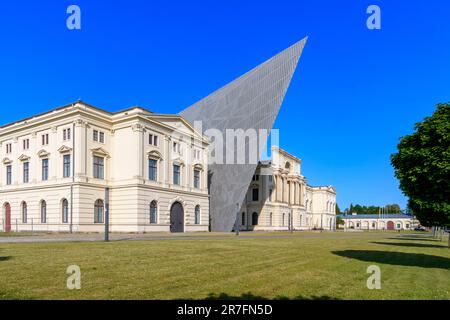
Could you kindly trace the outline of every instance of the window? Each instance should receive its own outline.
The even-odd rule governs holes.
[[[173,152],[176,153],[180,154],[182,153],[181,150],[181,144],[176,142],[173,142]]]
[[[259,175],[253,175],[252,181],[259,181]]]
[[[99,199],[99,200],[96,201],[94,205],[94,223],[95,223],[99,224],[104,222],[104,206],[103,201]]]
[[[67,199],[63,199],[62,204],[62,223],[68,223],[69,217],[69,206],[68,201]]]
[[[271,212],[269,216],[269,226],[272,226],[273,224],[273,213]]]
[[[200,224],[200,207],[198,204],[195,208],[195,224]]]
[[[22,210],[22,223],[26,224],[27,222],[27,206],[26,202],[22,202],[21,208]]]
[[[242,225],[245,225],[246,220],[245,217],[245,212],[242,212],[241,219],[242,219],[241,222],[242,220]]]
[[[269,175],[269,182],[272,182],[273,180],[273,176],[271,175]]]
[[[376,228],[376,224],[374,223],[372,223],[372,228],[376,229],[374,228]],[[331,226],[331,222],[330,220],[330,224]]]
[[[410,227],[410,225],[408,223],[405,225],[406,229],[409,229]]]
[[[180,185],[180,166],[178,165],[173,165],[173,184],[178,185]]]
[[[70,177],[71,173],[71,155],[64,155],[63,158],[63,177],[65,178]]]
[[[12,183],[12,167],[13,166],[10,165],[6,166],[6,183],[7,185],[11,185]]]
[[[151,145],[158,146],[158,136],[151,134],[149,134],[149,144]]]
[[[42,159],[42,179],[43,181],[47,181],[48,179],[49,161],[49,159]]]
[[[29,181],[29,162],[24,162],[23,165],[23,183],[28,183]]]
[[[23,150],[28,150],[29,148],[29,139],[24,139],[23,142]]]
[[[40,204],[41,223],[46,223],[47,221],[47,208],[46,203],[43,199]]]
[[[65,129],[63,131],[63,139],[64,141],[72,139],[71,138],[71,129],[69,128]]]
[[[13,144],[9,143],[7,144],[6,145],[6,152],[7,154],[12,152],[12,145]]]
[[[99,139],[99,132],[97,130],[93,130],[93,141],[98,141]]]
[[[257,212],[253,212],[252,217],[252,224],[253,226],[258,225],[258,214]]]
[[[99,141],[100,143],[104,143],[105,141],[105,137],[104,132],[100,132],[99,135]]]
[[[194,170],[194,188],[200,188],[200,171],[198,170]]]
[[[269,201],[272,201],[272,195],[273,191],[271,188],[269,191]]]
[[[259,197],[259,189],[257,188],[253,188],[252,191],[252,201],[258,201]]]
[[[149,180],[156,181],[157,181],[157,160],[153,159],[149,159]]]
[[[157,222],[157,203],[156,201],[152,201],[150,205],[150,224],[156,224]]]
[[[42,137],[42,145],[48,145],[49,143],[49,134],[43,134]]]
[[[93,174],[94,178],[99,179],[104,179],[104,157],[94,156],[93,161]]]
[[[201,158],[201,151],[199,150],[194,149],[194,158],[198,160],[202,159]]]

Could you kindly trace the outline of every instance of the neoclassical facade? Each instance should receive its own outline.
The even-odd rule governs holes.
[[[134,107],[114,114],[79,101],[72,104],[0,127],[0,203],[2,211],[0,218],[0,231],[104,232],[105,212],[108,208],[110,229],[117,232],[186,231],[207,231],[209,224],[209,197],[207,187],[207,155],[208,139],[194,130],[181,116],[156,114],[139,107]]]
[[[315,229],[334,230],[336,226],[336,192],[334,187],[328,186],[310,187],[301,172],[301,160],[296,157],[277,147],[272,147],[272,159],[268,161],[261,161],[258,166],[252,182],[249,187],[239,218],[240,230],[308,230]]]
[[[418,221],[413,216],[404,214],[385,214],[381,215],[375,214],[353,214],[351,215],[341,215],[340,217],[344,222],[344,228],[348,229],[363,230],[412,230],[419,225]]]

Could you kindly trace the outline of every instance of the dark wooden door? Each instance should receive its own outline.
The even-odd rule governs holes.
[[[387,224],[387,230],[394,230],[394,222],[392,221],[388,221]]]
[[[182,206],[179,202],[175,202],[172,206],[171,208],[170,215],[170,232],[176,233],[179,232],[184,232],[184,211]]]
[[[9,203],[8,202],[5,206],[5,232],[10,232],[11,230],[11,208]]]

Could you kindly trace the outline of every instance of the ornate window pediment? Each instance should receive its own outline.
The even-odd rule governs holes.
[[[58,149],[58,152],[63,153],[67,153],[72,151],[72,148],[71,148],[67,146],[64,145],[62,146]]]
[[[201,163],[197,163],[195,164],[194,165],[194,169],[197,170],[203,171],[204,167]]]
[[[155,150],[151,150],[153,151],[148,152],[148,157],[151,159],[157,160],[161,160],[163,159],[162,155],[159,151]]]
[[[173,164],[177,165],[184,166],[185,164],[182,158],[180,157],[173,159]]]
[[[2,160],[3,164],[8,165],[12,163],[12,160],[8,158],[5,158]]]
[[[98,156],[105,157],[109,158],[110,157],[109,153],[105,150],[102,148],[101,147],[92,149],[91,150],[93,154]]]
[[[30,157],[24,154],[22,154],[18,159],[21,161],[27,161],[31,158]]]
[[[50,153],[43,149],[41,150],[37,153],[38,157],[47,157],[51,154]]]

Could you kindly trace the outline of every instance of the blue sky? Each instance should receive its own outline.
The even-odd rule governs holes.
[[[136,105],[144,106],[156,112],[177,113],[188,106],[305,36],[310,37],[275,125],[280,131],[280,146],[303,159],[303,171],[312,185],[331,184],[336,186],[341,208],[353,203],[381,205],[395,202],[405,206],[406,200],[400,192],[389,161],[390,154],[395,151],[399,137],[412,132],[414,123],[433,112],[436,103],[450,101],[450,3],[446,1],[356,1],[283,0],[271,1],[149,1],[42,0],[38,1],[2,2],[0,9],[0,81],[2,97],[0,123],[5,123],[81,99],[93,105],[113,111]],[[82,30],[72,32],[66,28],[66,7],[77,4],[82,10]],[[381,30],[367,30],[366,25],[366,9],[371,3],[381,7]]]

